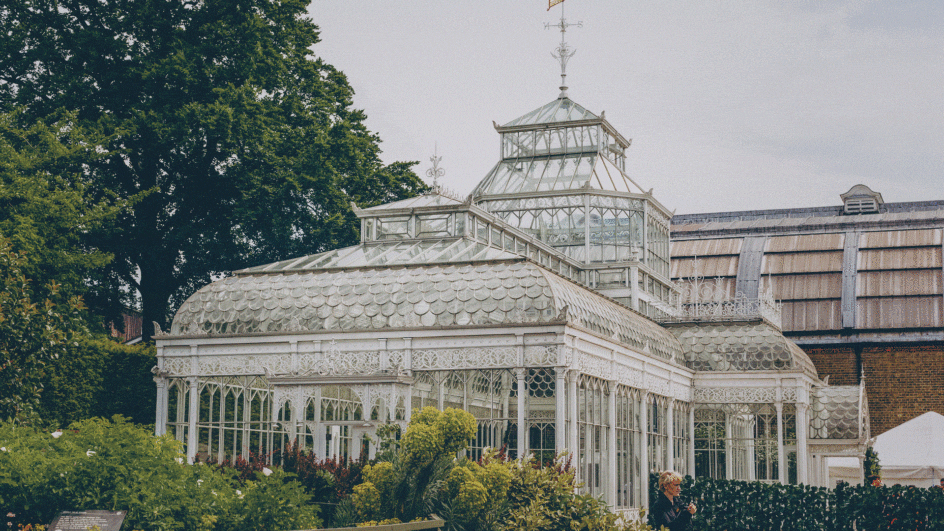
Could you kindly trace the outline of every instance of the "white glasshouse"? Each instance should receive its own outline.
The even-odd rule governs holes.
[[[512,458],[531,453],[543,459],[567,450],[586,489],[621,510],[646,504],[648,471],[672,468],[686,474],[776,482],[825,484],[825,456],[862,456],[869,433],[863,386],[829,386],[819,379],[807,355],[780,332],[778,306],[768,297],[750,299],[718,289],[709,278],[682,285],[670,281],[670,212],[623,172],[628,141],[604,118],[571,101],[564,91],[558,99],[497,128],[502,158],[467,198],[454,198],[436,188],[429,195],[356,211],[362,227],[360,245],[246,269],[203,287],[180,307],[168,332],[157,335],[157,431],[180,439],[190,459],[223,458],[270,452],[292,440],[322,456],[354,457],[375,451],[373,434],[381,423],[407,423],[414,407],[462,407],[478,419],[478,432],[468,452],[474,457],[488,447],[504,447]]]

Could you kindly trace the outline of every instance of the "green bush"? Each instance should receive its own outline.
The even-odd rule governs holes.
[[[10,525],[47,524],[62,510],[128,510],[124,527],[140,530],[240,531],[312,528],[319,524],[316,507],[309,504],[309,497],[299,484],[287,481],[283,472],[276,470],[268,475],[260,473],[251,482],[240,483],[234,470],[219,471],[216,467],[185,464],[177,441],[151,435],[147,429],[131,424],[120,416],[110,421],[94,419],[73,423],[68,429],[49,432],[8,423],[0,423],[0,507],[12,515]]]
[[[156,363],[154,345],[124,345],[104,336],[95,338],[85,336],[64,352],[60,357],[49,364],[40,401],[39,414],[44,421],[56,425],[67,425],[72,422],[93,417],[109,418],[115,415],[122,415],[139,424],[149,424],[154,422],[156,391],[150,370]]]
[[[869,531],[888,530],[931,531],[944,529],[944,489],[935,488],[925,489],[897,486],[892,487],[852,486],[842,483],[834,489],[796,485],[786,485],[686,477],[682,498],[693,502],[699,507],[693,523],[694,531],[721,529],[732,531],[774,530],[789,531],[821,530],[826,531]],[[658,495],[656,474],[650,477],[650,501],[654,504]]]

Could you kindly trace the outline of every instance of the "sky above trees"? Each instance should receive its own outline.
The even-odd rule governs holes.
[[[944,199],[944,3],[934,0],[891,2],[844,0],[820,2],[679,2],[607,0],[568,0],[563,4],[568,21],[584,23],[568,32],[567,41],[577,51],[567,67],[570,98],[594,112],[605,111],[607,119],[633,143],[627,154],[627,173],[677,213],[840,205],[839,195],[858,183],[866,184],[890,202]],[[367,112],[366,125],[383,139],[383,160],[422,160],[417,172],[424,173],[436,145],[446,172],[444,185],[466,195],[497,161],[499,143],[491,121],[503,124],[558,97],[559,65],[550,55],[561,35],[543,25],[560,20],[560,5],[548,12],[546,0],[451,2],[424,0],[313,0],[307,9],[323,33],[315,53],[344,72],[355,89],[354,106]]]

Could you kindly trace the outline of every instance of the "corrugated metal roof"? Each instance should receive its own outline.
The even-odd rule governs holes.
[[[863,232],[860,237],[859,249],[876,248],[891,248],[925,246],[936,246],[940,248],[942,244],[942,229],[927,229],[925,230],[912,230],[869,232]]]
[[[782,309],[782,329],[786,331],[837,330],[842,329],[841,316],[841,300],[813,300],[807,301],[784,302]]]
[[[671,252],[674,260],[677,257],[695,257],[726,255],[739,255],[743,241],[743,238],[726,238],[724,239],[688,240],[672,242]]]
[[[883,270],[912,269],[936,269],[941,272],[942,264],[942,249],[938,247],[920,247],[916,248],[880,249],[870,249],[860,250],[858,257],[858,271]]]
[[[929,270],[871,271],[858,272],[856,287],[857,296],[882,296],[941,295],[944,282],[940,270]]]
[[[773,289],[773,296],[775,300],[819,299],[840,298],[842,290],[842,273],[821,273],[819,274],[791,275],[780,275],[768,277],[764,277],[765,281],[769,281]]]
[[[762,269],[762,274],[807,273],[842,271],[843,251],[809,252],[787,254],[765,254]]]
[[[766,251],[772,253],[809,251],[842,250],[844,241],[844,233],[828,233],[826,234],[801,235],[772,237],[768,239]]]
[[[732,256],[719,256],[691,258],[673,259],[671,263],[671,275],[673,279],[684,278],[691,278],[695,276],[710,278],[721,276],[722,277],[732,277],[737,275],[739,256],[735,255]]]
[[[806,230],[820,228],[826,230],[829,226],[886,223],[897,223],[920,222],[932,220],[938,220],[944,217],[944,210],[940,209],[923,211],[915,211],[847,216],[838,215],[832,216],[782,217],[777,216],[764,219],[756,219],[732,221],[704,221],[697,230],[712,231],[716,230],[739,231],[754,228],[775,226],[785,228],[789,227],[799,230]],[[691,225],[680,225],[672,227],[673,232],[677,232],[684,226],[698,226],[699,224]]]
[[[938,296],[928,296],[924,297],[899,297],[861,298],[857,299],[856,314],[856,327],[866,329],[942,327],[944,323],[942,316],[942,298]]]

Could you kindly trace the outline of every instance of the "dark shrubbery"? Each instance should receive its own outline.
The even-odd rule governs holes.
[[[96,417],[109,418],[118,414],[140,424],[150,424],[154,423],[156,394],[150,370],[156,363],[154,345],[124,345],[104,336],[95,338],[84,337],[68,348],[60,358],[48,364],[43,380],[44,388],[40,399],[39,416],[45,422],[63,426],[75,421]]]
[[[755,482],[720,480],[687,477],[681,498],[695,503],[699,509],[694,522],[694,530],[761,531],[805,531],[812,530],[835,531],[893,531],[938,531],[944,529],[944,489],[935,488],[851,486],[843,483],[834,489],[792,485],[767,484]],[[653,475],[650,482],[650,500],[657,500],[657,476]]]

